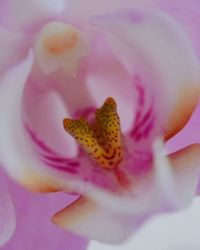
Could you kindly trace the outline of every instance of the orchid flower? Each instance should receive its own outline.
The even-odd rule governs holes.
[[[22,1],[2,1],[1,30],[1,43],[2,53],[0,63],[0,162],[7,174],[29,190],[39,192],[52,192],[61,191],[79,196],[74,202],[54,215],[51,220],[60,227],[86,237],[109,243],[119,243],[125,240],[147,219],[154,214],[183,208],[192,202],[198,183],[200,167],[200,147],[197,143],[167,156],[163,151],[164,143],[182,129],[189,119],[198,102],[200,91],[200,70],[199,63],[190,41],[180,25],[172,18],[160,11],[147,8],[134,8],[130,1],[116,1],[112,7],[105,1],[92,1],[81,2],[60,0],[55,3],[51,1],[28,1],[32,12],[27,11]]]

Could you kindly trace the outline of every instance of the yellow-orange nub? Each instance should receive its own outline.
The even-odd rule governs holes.
[[[75,77],[76,73],[81,62],[83,58],[87,55],[88,51],[88,45],[85,40],[81,31],[77,28],[71,25],[57,21],[53,21],[44,25],[38,35],[35,48],[36,50],[37,61],[41,69],[45,74],[49,74],[58,70],[61,68],[69,75]]]
[[[54,34],[48,36],[44,38],[43,43],[44,48],[50,53],[53,54],[58,55],[71,50],[76,47],[78,40],[78,34],[76,30],[71,28],[66,28],[66,30],[65,31],[61,31]]]
[[[119,117],[117,113],[117,108],[115,100],[109,96],[106,100],[101,108],[96,110],[96,121],[95,125],[91,126],[85,119],[80,119],[74,120],[66,118],[63,120],[63,124],[66,131],[75,138],[80,145],[89,155],[92,160],[98,165],[102,167],[107,169],[111,169],[119,165],[120,162],[122,161],[124,152],[123,151],[121,131],[120,125],[120,121]]]

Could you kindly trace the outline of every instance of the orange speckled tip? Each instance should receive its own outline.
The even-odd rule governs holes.
[[[94,130],[92,126],[83,118],[75,120],[70,119],[66,118],[62,121],[65,129],[69,134],[73,136],[83,149],[87,152],[90,157],[95,163],[103,168],[107,169],[111,169],[119,165],[120,162],[122,161],[124,152],[123,151],[121,130],[119,117],[117,113],[117,106],[115,101],[112,97],[108,97],[100,109],[97,109],[95,115],[95,123],[96,129]]]

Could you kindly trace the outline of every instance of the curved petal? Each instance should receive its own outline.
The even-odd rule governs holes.
[[[38,136],[44,142],[61,155],[64,156],[72,157],[77,155],[77,146],[71,136],[67,135],[62,126],[62,121],[64,117],[70,117],[77,118],[88,110],[89,111],[94,110],[94,101],[89,92],[85,83],[86,71],[87,71],[84,66],[79,68],[76,77],[70,77],[62,70],[46,75],[44,75],[36,64],[33,69],[25,87],[23,98],[24,99],[23,108],[25,120]]]
[[[129,69],[133,71],[133,66],[138,75],[144,76],[149,85],[154,88],[154,93],[160,93],[153,97],[156,101],[158,113],[162,122],[161,126],[165,128],[165,138],[168,139],[176,133],[185,125],[196,105],[199,97],[199,81],[200,77],[199,72],[199,63],[193,50],[190,42],[180,26],[174,21],[163,13],[154,10],[150,11],[136,10],[128,10],[110,15],[103,15],[92,19],[92,23],[110,32],[120,39],[121,42],[118,41],[117,52],[121,58],[124,53],[129,60]],[[116,38],[114,44],[117,44]],[[162,109],[162,115],[160,111]],[[123,48],[123,53],[121,51]]]
[[[164,205],[164,209],[179,209],[189,205],[193,199],[196,193],[199,180],[200,176],[200,144],[193,144],[182,149],[172,154],[167,157],[162,155],[158,155],[155,162],[156,178],[159,188],[164,195],[162,201]],[[156,149],[158,152],[158,154],[161,149],[161,144],[157,142]]]
[[[32,32],[33,32],[34,27],[41,23],[42,22],[49,20],[52,16],[55,18],[62,14],[66,12],[66,7],[68,0],[59,0],[55,2],[56,1],[50,0],[41,0],[43,1],[37,0],[31,0],[28,2],[28,6],[31,11],[27,11],[27,2],[25,1],[18,1],[6,0],[1,1],[0,15],[1,17],[1,25],[11,29],[14,30],[19,30],[23,31],[28,30]]]
[[[112,243],[118,243],[123,241],[128,238],[131,234],[136,229],[151,215],[156,212],[164,212],[184,207],[190,203],[195,194],[195,192],[200,173],[200,153],[199,155],[200,145],[193,145],[179,151],[169,156],[169,160],[163,156],[159,155],[155,158],[155,177],[154,190],[156,195],[158,196],[151,201],[157,203],[153,209],[150,209],[144,213],[140,209],[140,213],[136,214],[123,214],[118,211],[116,207],[111,210],[103,205],[99,205],[95,202],[85,197],[81,197],[69,206],[58,212],[53,216],[52,221],[59,226],[84,236],[93,238],[100,241]],[[161,144],[157,143],[154,147],[158,155]],[[104,199],[104,204],[107,205],[107,200]],[[126,203],[121,203],[125,206],[126,206]],[[137,203],[136,198],[133,198]]]
[[[200,2],[195,0],[189,0],[191,1],[186,0],[178,1],[171,0],[167,1],[158,1],[157,3],[157,7],[161,9],[165,12],[171,15],[177,19],[183,26],[184,28],[190,36],[193,42],[195,48],[198,54],[199,57],[200,55],[200,45],[199,47],[200,41],[199,29],[200,11],[199,13]]]
[[[90,49],[91,54],[88,57],[88,72],[86,78],[87,89],[91,95],[94,99],[96,106],[99,107],[107,97],[111,96],[116,100],[118,108],[118,112],[120,117],[122,132],[125,133],[130,130],[134,119],[135,113],[133,112],[134,102],[134,87],[132,83],[132,78],[129,73],[121,62],[114,54],[110,48],[107,41],[103,35],[96,38]]]
[[[199,233],[200,229],[199,221],[200,199],[196,199],[191,206],[183,211],[171,214],[167,214],[160,216],[156,216],[147,223],[140,230],[137,234],[133,234],[130,239],[123,244],[119,245],[113,245],[105,244],[94,241],[90,241],[89,245],[88,250],[131,250],[135,249],[140,250],[146,250],[150,249],[157,250],[198,250],[200,247]]]
[[[69,116],[68,112],[66,107],[57,93],[50,88],[45,89],[45,92],[37,86],[33,80],[29,78],[26,85],[23,98],[23,116],[24,120],[28,125],[40,139],[47,145],[51,145],[52,150],[59,152],[60,155],[64,157],[73,157],[77,155],[77,146],[71,137],[65,133],[62,125],[62,121],[64,117]],[[37,82],[43,82],[43,77],[37,79]],[[50,85],[50,82],[45,82],[42,84]]]
[[[21,107],[22,95],[24,87],[24,84],[32,68],[33,61],[34,59],[33,52],[30,52],[27,58],[23,62],[12,69],[1,79],[0,88],[0,112],[1,116],[0,125],[0,135],[1,139],[0,144],[0,160],[3,166],[10,175],[15,178],[26,186],[29,186],[30,189],[34,189],[35,186],[40,189],[44,190],[52,190],[55,184],[51,181],[48,182],[48,177],[44,178],[41,177],[38,172],[35,171],[35,166],[37,166],[38,162],[32,154],[25,138],[24,130],[22,126],[21,115]]]
[[[6,180],[3,172],[0,166],[0,246],[4,245],[11,237],[12,236],[15,229],[16,223],[15,213],[14,208],[12,204],[11,200],[7,186]]]
[[[62,228],[69,230],[83,236],[95,239],[99,241],[111,243],[119,243],[127,239],[130,235],[138,223],[137,218],[133,223],[132,219],[128,216],[122,216],[116,212],[107,210],[104,208],[99,206],[93,201],[84,197],[81,197],[69,206],[58,212],[52,217],[52,222],[56,224]]]

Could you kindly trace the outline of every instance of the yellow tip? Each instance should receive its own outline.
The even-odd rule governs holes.
[[[115,101],[112,97],[108,97],[105,101],[105,104],[111,105],[115,105],[116,107],[116,102]]]
[[[68,118],[64,118],[63,121],[63,125],[65,129],[67,129],[69,125],[73,122],[73,120]]]

